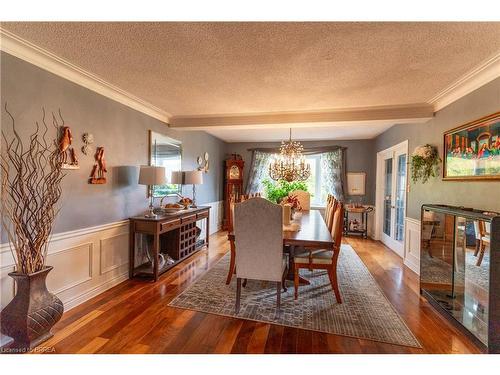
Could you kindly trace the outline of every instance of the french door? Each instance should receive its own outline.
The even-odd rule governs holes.
[[[401,256],[404,256],[404,230],[406,206],[407,166],[407,141],[378,153],[378,182],[377,189],[381,189],[378,193],[379,201],[378,207],[380,210],[378,218],[379,219],[380,239],[383,243]]]

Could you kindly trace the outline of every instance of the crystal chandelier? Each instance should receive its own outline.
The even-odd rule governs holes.
[[[292,141],[291,134],[291,128],[290,130],[290,136],[288,141],[282,141],[280,148],[280,154],[275,156],[269,167],[269,176],[274,180],[284,180],[288,182],[297,181],[306,181],[310,175],[310,165],[305,163],[305,158],[303,155],[303,147],[300,142]]]

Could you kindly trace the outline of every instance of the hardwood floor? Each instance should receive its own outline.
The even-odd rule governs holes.
[[[431,306],[419,296],[417,275],[402,265],[402,259],[378,242],[346,237],[345,242],[352,245],[380,286],[424,348],[418,349],[323,333],[172,308],[167,306],[170,300],[180,293],[222,257],[230,249],[224,231],[211,236],[209,251],[204,250],[167,272],[155,283],[133,280],[126,281],[64,314],[62,319],[54,328],[55,336],[42,346],[54,347],[56,353],[479,353],[478,349],[462,334],[432,310]]]

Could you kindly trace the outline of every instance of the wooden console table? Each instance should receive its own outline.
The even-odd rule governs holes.
[[[198,207],[185,210],[172,214],[166,214],[153,219],[142,216],[137,216],[130,218],[130,230],[129,277],[144,276],[149,277],[156,281],[160,275],[180,262],[198,251],[203,247],[209,245],[209,217],[210,207]],[[152,260],[137,266],[135,264],[136,246],[136,238],[137,234],[148,235],[152,237],[152,246],[150,253]],[[197,221],[206,219],[206,240],[197,240],[197,234],[198,230],[196,225]],[[166,263],[159,269],[159,253],[167,254],[176,261],[170,264]]]

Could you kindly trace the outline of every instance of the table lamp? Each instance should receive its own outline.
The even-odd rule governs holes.
[[[192,171],[186,171],[185,174],[185,178],[184,183],[187,184],[192,184],[193,186],[193,202],[192,207],[196,208],[196,185],[201,184],[203,184],[203,171],[194,170]]]
[[[166,184],[166,172],[164,167],[152,166],[141,166],[140,168],[139,179],[138,183],[142,185],[148,185],[149,192],[150,198],[149,213],[144,216],[150,218],[155,218],[158,216],[154,213],[153,200],[153,189],[155,185],[162,185]]]

